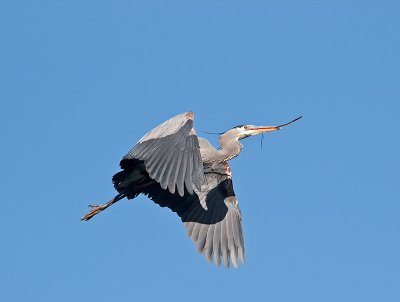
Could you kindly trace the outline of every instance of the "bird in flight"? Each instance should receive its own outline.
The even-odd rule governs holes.
[[[188,235],[196,245],[199,252],[203,254],[209,262],[213,259],[218,266],[223,262],[228,268],[231,260],[234,267],[238,266],[239,259],[244,264],[245,251],[242,227],[242,215],[233,188],[231,171],[228,161],[238,155],[242,149],[242,145],[239,140],[258,134],[277,130],[298,120],[301,116],[288,123],[276,126],[264,126],[244,125],[236,126],[221,134],[219,138],[220,148],[216,149],[208,140],[197,136],[193,127],[194,117],[194,112],[186,112],[171,118],[153,129],[142,137],[134,147],[124,156],[120,162],[121,171],[115,174],[112,179],[114,186],[118,193],[113,199],[102,205],[90,204],[91,210],[80,219],[86,221],[123,198],[132,199],[142,193],[160,206],[169,208],[179,216],[184,224]]]

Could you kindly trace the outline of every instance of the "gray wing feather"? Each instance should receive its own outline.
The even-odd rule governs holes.
[[[233,237],[233,233],[231,219],[232,219],[231,214],[228,210],[225,221],[226,227],[227,242],[228,248],[228,249],[231,253],[232,262],[234,263],[235,262],[233,250],[234,250]]]
[[[188,159],[186,162],[186,166],[185,181],[185,186],[189,193],[189,194],[193,194],[192,179],[190,171],[191,171],[192,167],[192,163],[191,154],[187,153],[186,155]]]
[[[222,222],[221,220],[221,250],[225,266],[228,267],[229,267],[230,262],[229,264],[228,244],[227,231],[226,224],[226,220],[225,218]]]
[[[213,251],[214,253],[213,246],[213,241],[215,226],[215,224],[211,224],[208,229],[206,237],[206,241],[204,249],[204,251],[203,251],[208,262],[210,262],[213,256]]]
[[[159,182],[162,188],[165,189],[167,188],[168,183],[166,177],[168,170],[168,168],[170,164],[174,157],[174,153],[171,149],[159,164],[159,166],[156,171],[156,175],[158,174],[160,175],[159,180]]]
[[[187,160],[187,153],[185,152],[183,152],[182,157],[182,161],[180,166],[179,169],[178,177],[176,182],[179,195],[182,196],[184,195],[184,183],[186,170]]]
[[[187,231],[188,236],[191,237],[193,229],[195,225],[195,223],[193,222],[185,222],[185,226]]]
[[[175,156],[174,152],[171,150],[165,160],[165,162],[159,164],[163,166],[160,173],[160,183],[162,188],[165,189],[168,187],[169,180],[168,177],[170,174],[172,168],[171,165],[175,160],[176,157]]]
[[[122,169],[125,161],[131,159],[135,159],[142,160],[150,177],[159,183],[163,189],[168,188],[173,195],[177,189],[180,196],[184,196],[184,186],[190,194],[193,194],[193,186],[200,190],[202,181],[204,177],[203,168],[198,139],[192,130],[193,128],[193,113],[187,112],[176,116],[168,120],[155,128],[142,137],[139,141],[123,158],[121,162]]]
[[[221,224],[219,223],[215,225],[214,235],[213,242],[213,247],[214,259],[215,263],[219,266],[221,263],[221,257],[222,253],[221,248]]]
[[[208,262],[210,262],[212,258],[215,251],[214,250],[214,245],[213,247],[214,239],[214,232],[216,225],[217,224],[210,224],[207,230],[207,232],[205,240],[205,245],[203,251],[203,252],[205,255]],[[215,221],[219,214],[218,211],[218,209],[217,209],[212,213],[212,217],[211,221]]]
[[[202,224],[200,229],[199,232],[197,240],[197,248],[200,253],[202,253],[206,244],[206,242],[209,226],[210,228],[210,225],[204,224]]]
[[[196,223],[193,229],[192,233],[191,238],[196,244],[197,245],[198,238],[200,230],[202,226],[202,224]]]
[[[173,171],[171,176],[169,179],[168,187],[170,188],[174,188],[171,191],[172,195],[173,194],[175,193],[175,189],[178,185],[177,180],[181,163],[182,157],[182,153],[178,153],[176,160],[175,166],[179,168],[175,169],[170,169]],[[176,183],[176,186],[175,185]]]
[[[228,212],[226,220],[227,228],[228,245],[231,256],[232,262],[235,267],[239,266],[238,265],[237,247],[235,244],[234,240],[233,221],[232,212]]]

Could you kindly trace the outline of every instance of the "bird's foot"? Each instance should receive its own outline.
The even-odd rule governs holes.
[[[89,221],[92,217],[96,215],[110,206],[123,198],[127,197],[126,196],[124,193],[120,193],[106,203],[101,205],[96,204],[92,204],[88,206],[92,208],[87,214],[86,214],[80,219],[82,220]]]
[[[102,205],[92,204],[88,206],[92,208],[87,214],[86,214],[80,219],[83,220],[87,221],[91,219],[92,217],[96,215],[102,211],[106,208],[107,208],[107,204]]]

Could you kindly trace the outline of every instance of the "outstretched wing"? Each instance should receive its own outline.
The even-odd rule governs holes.
[[[205,177],[205,181],[200,190],[195,189],[194,194],[189,194],[186,190],[184,196],[173,194],[163,189],[156,182],[141,191],[162,207],[167,207],[178,214],[185,225],[188,234],[196,245],[199,252],[205,255],[208,261],[214,260],[219,266],[222,258],[226,266],[229,267],[230,259],[236,268],[238,265],[238,258],[244,264],[244,242],[243,238],[241,212],[235,195],[234,194],[232,182],[230,175],[219,173],[206,172]],[[224,167],[229,167],[227,163],[221,163]]]
[[[177,115],[158,126],[142,137],[139,141],[123,158],[120,163],[121,169],[128,169],[131,165],[131,160],[142,160],[150,177],[159,183],[163,189],[168,188],[173,195],[177,189],[180,196],[184,196],[184,186],[190,194],[193,194],[193,185],[200,190],[204,178],[203,167],[198,140],[193,128],[193,122],[194,116],[193,112],[188,112]]]

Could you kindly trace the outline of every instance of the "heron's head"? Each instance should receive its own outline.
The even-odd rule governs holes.
[[[285,126],[290,124],[296,121],[301,118],[301,116],[287,123],[281,125],[275,126],[264,126],[246,125],[242,125],[236,126],[232,128],[226,132],[224,133],[231,135],[239,140],[243,139],[247,137],[267,132],[278,130]]]
[[[232,135],[236,137],[240,140],[254,135],[272,131],[279,130],[279,126],[265,126],[245,125],[239,125],[234,127],[227,131],[228,132]]]

